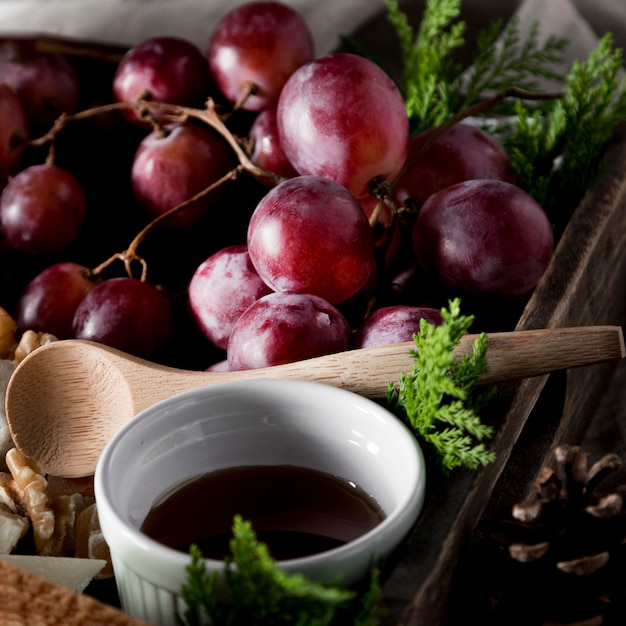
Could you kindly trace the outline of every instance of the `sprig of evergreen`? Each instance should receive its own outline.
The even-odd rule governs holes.
[[[605,34],[586,61],[575,61],[565,80],[564,97],[549,103],[548,107],[537,112],[521,102],[516,103],[517,124],[515,133],[504,142],[511,156],[512,164],[517,174],[517,184],[531,194],[555,220],[564,221],[556,212],[559,207],[574,206],[596,177],[600,168],[600,157],[617,124],[626,121],[626,79],[619,73],[623,70],[624,60],[622,51],[614,48],[612,34]]]
[[[458,80],[455,90],[463,93],[458,108],[462,109],[484,98],[486,94],[500,92],[511,86],[530,91],[538,90],[540,78],[558,81],[562,80],[561,68],[564,61],[564,51],[568,44],[567,40],[553,36],[548,37],[543,45],[539,46],[539,22],[534,22],[526,36],[522,39],[519,18],[515,15],[504,28],[502,20],[496,20],[478,33],[477,52],[467,73]]]
[[[453,54],[465,44],[464,35],[467,24],[461,20],[461,0],[427,0],[417,33],[411,26],[406,15],[395,0],[385,0],[389,20],[396,31],[402,52],[402,90],[413,134],[442,124],[454,114],[490,95],[511,86],[529,90],[536,89],[539,78],[560,79],[559,67],[563,62],[563,53],[567,43],[564,39],[549,37],[543,45],[539,44],[539,24],[534,23],[526,37],[521,36],[519,20],[514,17],[504,28],[502,21],[494,21],[479,33],[477,43],[478,48],[471,67],[466,73],[454,59]]]
[[[412,28],[405,13],[401,11],[396,0],[385,0],[388,12],[388,18],[395,28],[402,50],[403,60],[403,83],[401,87],[413,132],[441,124],[450,116],[453,94],[449,89],[461,69],[451,59],[452,52],[464,44],[465,23],[456,21],[460,14],[461,0],[431,0],[427,3],[417,34]]]
[[[375,606],[380,594],[378,572],[372,572],[368,587],[362,595],[339,584],[323,584],[312,581],[300,574],[279,569],[270,554],[266,544],[259,542],[250,522],[235,515],[230,544],[231,556],[225,559],[223,589],[228,590],[220,595],[218,572],[207,574],[201,553],[195,545],[191,549],[191,562],[187,569],[188,575],[182,593],[186,608],[182,615],[177,615],[177,622],[183,626],[336,626],[351,624],[358,626],[377,626],[380,616]]]
[[[436,326],[421,319],[419,333],[414,336],[416,349],[411,352],[414,360],[411,372],[402,372],[397,384],[390,383],[387,395],[387,402],[391,409],[408,424],[419,440],[433,450],[443,470],[447,472],[459,466],[475,469],[494,461],[495,455],[487,449],[484,440],[492,436],[493,428],[481,422],[478,412],[494,394],[493,388],[477,393],[475,384],[480,375],[487,371],[487,337],[483,332],[474,343],[472,355],[466,355],[459,361],[454,358],[454,349],[473,322],[474,317],[461,315],[459,298],[449,302],[449,310],[442,308],[443,324]]]

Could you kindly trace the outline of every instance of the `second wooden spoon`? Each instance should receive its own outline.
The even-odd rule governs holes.
[[[93,475],[100,453],[115,432],[142,410],[172,395],[195,388],[233,380],[268,378],[309,380],[344,388],[371,398],[384,398],[389,383],[397,381],[402,371],[410,371],[413,361],[410,351],[416,347],[413,342],[343,352],[279,366],[236,372],[201,372],[176,369],[151,363],[99,344],[75,340],[52,342],[37,349],[22,361],[9,381],[6,397],[7,420],[15,445],[26,455],[38,461],[46,473],[69,477]],[[489,372],[481,378],[480,383],[490,384],[540,375],[556,371],[624,357],[624,341],[621,326],[590,326],[582,327],[518,331],[489,334],[487,356]],[[458,359],[471,352],[476,335],[465,335],[457,348],[455,355]]]

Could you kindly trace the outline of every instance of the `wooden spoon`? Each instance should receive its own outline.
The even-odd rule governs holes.
[[[101,451],[114,433],[139,412],[161,400],[183,391],[227,381],[264,378],[309,380],[336,386],[373,398],[384,398],[389,382],[397,382],[402,371],[410,371],[413,361],[410,351],[416,347],[413,342],[343,352],[273,367],[236,372],[203,372],[182,370],[152,363],[99,344],[76,340],[65,340],[48,344],[37,349],[22,361],[10,379],[6,395],[6,408],[8,423],[15,445],[26,455],[38,461],[46,473],[69,477],[93,475]],[[528,330],[488,334],[487,356],[489,371],[478,381],[484,385],[540,375],[570,368],[625,357],[624,342],[621,326],[588,326],[559,329]],[[455,353],[456,359],[471,353],[473,342],[478,336],[468,334],[463,337]]]

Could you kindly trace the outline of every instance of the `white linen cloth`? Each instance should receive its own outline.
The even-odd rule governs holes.
[[[44,33],[130,45],[152,36],[166,34],[183,36],[205,49],[212,27],[227,11],[248,0],[0,0],[0,34],[15,32],[40,34]],[[494,17],[510,16],[516,13],[524,26],[539,19],[542,38],[552,34],[566,37],[572,42],[569,51],[571,58],[585,57],[598,38],[608,31],[613,32],[617,46],[626,47],[626,0],[473,0],[463,0],[461,8],[485,24]],[[302,13],[312,30],[318,55],[330,52],[337,47],[340,35],[352,34],[374,17],[385,15],[384,0],[284,0]],[[400,7],[422,7],[425,0],[400,0]]]

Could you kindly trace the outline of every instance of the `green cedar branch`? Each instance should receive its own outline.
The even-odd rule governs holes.
[[[194,545],[191,549],[191,562],[187,569],[188,576],[181,593],[187,609],[175,617],[181,626],[278,626],[286,625],[309,626],[336,626],[349,623],[355,626],[376,626],[381,616],[375,606],[380,595],[378,571],[373,571],[367,589],[361,594],[342,586],[340,580],[335,584],[323,584],[310,580],[302,574],[289,572],[279,568],[272,558],[266,545],[258,540],[250,522],[235,515],[230,544],[231,555],[225,559],[222,584],[218,579],[218,571],[208,575],[200,550]]]
[[[454,357],[454,349],[474,321],[474,317],[462,315],[460,311],[460,300],[456,299],[449,302],[449,309],[442,308],[443,324],[436,326],[421,319],[420,331],[414,338],[416,348],[411,353],[415,360],[410,372],[402,372],[397,384],[390,383],[387,395],[388,406],[411,428],[418,440],[434,452],[444,472],[463,466],[476,469],[495,460],[494,452],[489,451],[484,441],[492,436],[493,428],[482,423],[478,413],[493,396],[495,390],[491,388],[477,393],[476,381],[487,369],[487,335],[483,332],[474,343],[472,353],[458,362]]]
[[[622,51],[614,48],[612,34],[605,34],[585,61],[575,61],[565,80],[564,97],[539,110],[535,110],[520,102],[516,103],[517,122],[515,132],[504,143],[511,156],[512,164],[517,174],[518,184],[534,197],[552,218],[563,224],[567,216],[557,214],[563,207],[574,206],[594,181],[601,168],[601,158],[605,146],[617,125],[626,121],[626,79],[623,72],[624,60]]]

